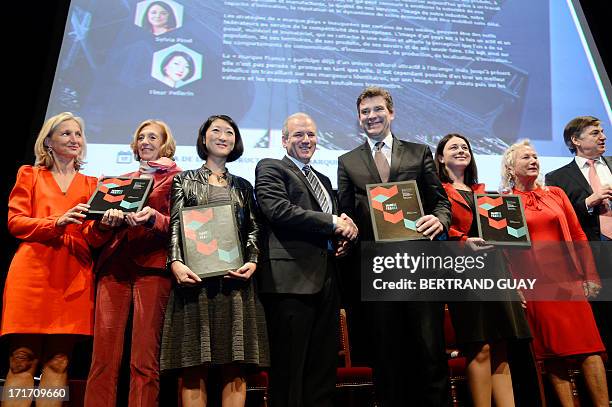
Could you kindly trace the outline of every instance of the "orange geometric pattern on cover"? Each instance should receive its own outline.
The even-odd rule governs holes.
[[[395,224],[403,220],[403,214],[401,210],[399,210],[394,214],[384,211],[383,212],[384,220],[391,223]]]
[[[478,207],[478,211],[480,215],[488,217],[488,210],[495,207],[499,206],[503,204],[503,200],[502,197],[495,198],[487,197],[489,196],[478,197],[478,201],[477,203]],[[489,205],[485,205],[485,208],[480,207],[484,204],[488,204]],[[490,208],[486,208],[489,206],[490,204]]]
[[[189,221],[195,221],[203,223],[206,223],[213,218],[213,208],[209,208],[206,210],[201,212],[199,211],[191,211],[189,214]]]
[[[106,194],[103,199],[104,200],[111,203],[116,202],[122,201],[125,196],[125,194],[119,195],[114,196],[109,194]]]
[[[507,221],[506,219],[502,219],[498,221],[497,221],[490,218],[488,220],[489,225],[493,228],[498,229],[502,229],[506,227],[507,225]]]
[[[196,240],[196,235],[195,230],[189,228],[185,228],[185,231],[184,231],[186,238],[190,239],[191,240]]]
[[[389,188],[385,188],[380,186],[373,188],[370,192],[371,199],[370,200],[373,208],[380,211],[384,211],[382,203],[373,198],[381,195],[385,197],[389,198],[397,194],[398,190],[397,185],[395,185]]]
[[[101,192],[106,193],[109,191],[109,187],[105,186],[108,184],[111,184],[113,189],[114,188],[120,186],[124,186],[129,185],[132,181],[133,180],[129,179],[124,180],[112,178],[107,178],[109,179],[105,179],[99,189]]]
[[[213,240],[208,244],[203,243],[198,241],[199,242],[196,242],[197,251],[204,254],[205,255],[209,255],[218,249],[217,239]]]

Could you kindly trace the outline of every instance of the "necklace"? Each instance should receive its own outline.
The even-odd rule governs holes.
[[[222,173],[218,173],[212,172],[212,175],[214,175],[219,183],[226,182],[227,182],[227,172]]]
[[[228,175],[228,170],[226,169],[223,170],[223,172],[216,172],[214,171],[208,167],[206,167],[211,173],[211,175],[214,175],[219,183],[227,182]]]

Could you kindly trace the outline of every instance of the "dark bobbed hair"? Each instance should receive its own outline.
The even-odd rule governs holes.
[[[580,116],[573,119],[565,126],[563,135],[564,141],[570,152],[576,155],[576,148],[572,140],[572,137],[579,138],[582,133],[587,127],[592,126],[598,126],[601,122],[598,118],[591,116]]]
[[[151,31],[153,31],[153,27],[148,20],[148,13],[151,8],[156,5],[161,7],[168,11],[168,16],[167,29],[170,30],[175,29],[177,26],[176,17],[174,13],[174,9],[167,3],[163,1],[154,1],[147,7],[143,15],[142,20],[142,27],[147,28]]]
[[[181,81],[185,82],[192,78],[195,73],[195,63],[192,57],[188,53],[181,51],[173,51],[164,58],[161,63],[160,68],[162,75],[166,76],[165,69],[171,60],[175,57],[183,57],[187,62],[189,66],[189,74]]]
[[[439,142],[436,149],[435,158],[435,165],[441,182],[449,183],[453,182],[448,173],[444,164],[439,161],[439,157],[443,157],[443,152],[448,141],[454,137],[458,137],[466,142],[471,158],[470,162],[465,170],[464,177],[464,183],[469,186],[474,185],[478,183],[477,167],[476,166],[474,157],[469,140],[464,136],[456,133],[452,133],[444,136]]]
[[[234,147],[228,156],[226,162],[232,162],[241,157],[244,151],[244,147],[241,135],[238,127],[232,118],[226,115],[212,115],[202,124],[199,130],[196,145],[198,155],[201,159],[206,160],[208,156],[208,151],[206,147],[206,141],[205,137],[208,129],[215,120],[219,119],[228,123],[234,131],[235,135],[235,142]]]
[[[360,94],[357,99],[356,103],[358,114],[360,105],[364,99],[369,98],[380,96],[384,98],[386,105],[387,109],[392,113],[394,112],[394,105],[392,97],[389,91],[381,87],[375,86],[369,86],[364,89]]]

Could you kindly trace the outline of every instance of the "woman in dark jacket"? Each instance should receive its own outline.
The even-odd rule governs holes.
[[[243,151],[243,144],[238,127],[230,117],[223,115],[209,117],[200,128],[197,141],[197,153],[205,162],[201,169],[186,171],[174,178],[171,196],[170,242],[168,264],[177,282],[171,293],[165,319],[162,339],[161,370],[180,369],[179,374],[182,384],[182,402],[185,407],[207,405],[206,384],[210,367],[219,367],[222,378],[222,406],[244,406],[246,396],[245,367],[269,366],[269,352],[265,318],[262,306],[256,294],[255,282],[252,275],[256,268],[259,255],[260,228],[257,209],[251,184],[246,180],[229,173],[224,165],[239,158]],[[245,264],[223,277],[211,277],[203,280],[185,264],[180,226],[181,211],[184,207],[230,203],[233,207]]]

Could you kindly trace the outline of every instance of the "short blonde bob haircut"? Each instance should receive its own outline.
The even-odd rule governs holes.
[[[86,156],[86,141],[84,129],[84,123],[82,119],[69,112],[63,112],[48,119],[43,125],[38,135],[34,145],[35,161],[35,166],[46,167],[44,168],[50,169],[54,166],[55,160],[52,153],[49,148],[47,138],[50,138],[57,129],[58,126],[62,123],[69,120],[74,120],[80,127],[82,138],[82,147],[79,155],[74,162],[74,166],[77,171],[80,170],[85,162],[84,160]]]
[[[516,181],[513,171],[515,164],[515,154],[520,148],[529,147],[535,150],[529,139],[524,139],[513,144],[506,149],[502,156],[501,173],[501,177],[502,179],[500,187],[500,191],[505,192],[510,192],[515,185]],[[535,182],[535,187],[544,187],[544,182],[541,180],[542,176],[540,173]]]
[[[140,158],[138,154],[138,136],[145,127],[151,125],[156,125],[160,127],[162,131],[162,144],[160,148],[160,157],[165,157],[173,159],[176,149],[176,143],[169,126],[161,120],[149,119],[140,123],[133,135],[133,139],[130,145],[134,155],[135,160],[140,161]]]

